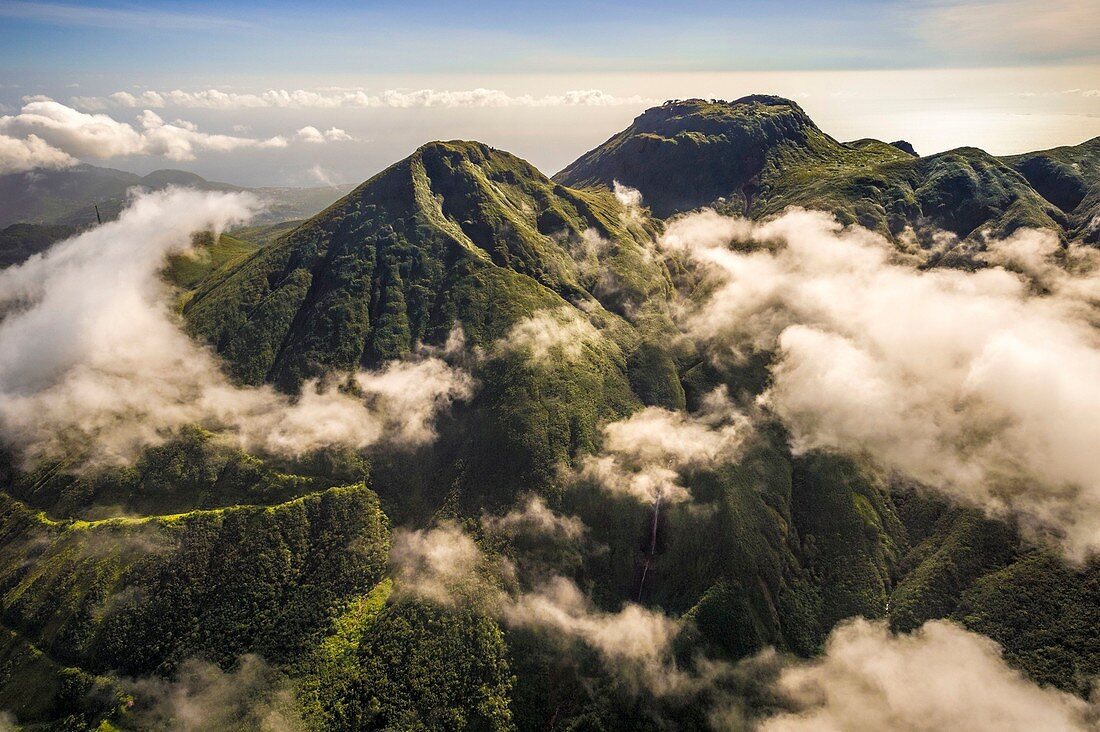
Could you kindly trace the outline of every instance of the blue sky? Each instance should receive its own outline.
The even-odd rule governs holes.
[[[506,145],[543,167],[555,169],[619,129],[645,107],[669,97],[708,96],[732,98],[752,91],[794,96],[824,128],[840,137],[905,136],[930,152],[962,144],[983,145],[998,153],[1078,141],[1099,134],[1100,94],[1089,96],[1100,84],[1100,4],[1093,0],[847,0],[842,2],[590,1],[456,3],[422,0],[320,3],[280,2],[35,2],[0,0],[0,113],[17,115],[35,94],[136,127],[145,103],[118,105],[111,94],[211,90],[257,95],[269,90],[360,89],[374,97],[387,90],[499,91],[512,101],[487,105],[447,102],[448,108],[392,109],[376,100],[353,111],[317,104],[258,110],[237,103],[215,110],[212,105],[160,103],[152,110],[170,123],[176,117],[208,134],[290,139],[304,126],[345,130],[355,143],[217,148],[215,141],[200,138],[183,167],[240,182],[294,183],[317,177],[318,164],[340,179],[357,180],[427,139],[466,136]],[[153,145],[106,159],[132,170],[165,166]],[[551,101],[575,89],[603,92],[600,103],[569,104]],[[67,152],[87,160],[87,148],[75,143]]]
[[[715,0],[614,2],[569,0],[522,2],[485,1],[465,3],[421,0],[320,3],[248,2],[47,3],[0,0],[0,63],[9,70],[123,72],[138,66],[146,73],[215,72],[230,66],[241,74],[607,71],[709,71],[912,68],[1049,63],[1096,58],[1100,43],[1005,44],[995,28],[984,28],[984,37],[957,38],[942,20],[955,10],[1000,26],[1027,4],[1015,2],[901,2],[886,0],[848,0],[841,2],[719,2]],[[1087,14],[1090,2],[1067,2],[1066,28],[1077,14]],[[1048,3],[1034,3],[1035,12]]]

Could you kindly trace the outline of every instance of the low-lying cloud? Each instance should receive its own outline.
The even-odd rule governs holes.
[[[410,596],[428,600],[440,605],[450,606],[462,599],[471,600],[480,596],[493,594],[491,588],[483,587],[478,572],[483,563],[483,556],[473,539],[454,523],[443,523],[433,528],[422,530],[398,529],[394,531],[389,560],[395,576],[395,592],[400,596]]]
[[[433,416],[456,400],[469,398],[475,386],[470,375],[433,355],[388,364],[378,371],[349,374],[344,386],[308,382],[296,399],[266,387],[237,387],[224,376],[212,352],[187,337],[168,305],[168,291],[158,276],[167,256],[190,250],[193,232],[221,229],[247,219],[258,205],[250,195],[174,190],[138,195],[117,221],[92,229],[0,274],[0,438],[30,459],[74,449],[86,449],[90,463],[129,462],[146,446],[160,443],[177,428],[196,423],[220,430],[246,449],[296,456],[335,444],[361,449],[382,442],[400,445],[421,444],[434,438]]]
[[[541,310],[513,325],[507,334],[494,345],[499,351],[524,355],[534,362],[544,362],[551,358],[574,362],[583,355],[585,349],[601,343],[602,335],[588,319],[571,307],[563,306],[559,308]]]
[[[250,654],[241,657],[235,669],[227,672],[208,662],[190,658],[182,664],[175,678],[171,680],[149,677],[124,682],[125,688],[134,696],[135,704],[130,714],[144,729],[169,729],[181,732],[201,732],[214,729],[251,729],[266,732],[289,732],[306,728],[298,712],[293,688],[290,682],[258,656]]]
[[[1097,708],[1077,696],[1035,684],[1005,662],[995,641],[946,621],[931,621],[909,634],[893,634],[885,621],[849,620],[832,631],[821,656],[810,660],[786,657],[770,649],[736,663],[699,657],[686,664],[676,659],[675,642],[687,621],[629,602],[616,612],[597,608],[573,581],[557,575],[542,580],[526,591],[517,589],[511,564],[492,572],[493,561],[455,524],[447,523],[430,530],[394,532],[395,592],[447,606],[473,602],[507,626],[543,633],[562,642],[562,653],[573,653],[571,643],[581,643],[597,652],[607,672],[631,690],[678,702],[707,704],[714,729],[754,729],[769,732],[896,730],[907,732],[1057,729],[1072,732],[1095,728]],[[548,524],[556,526],[566,517],[555,516]],[[551,512],[542,505],[536,513]]]
[[[0,174],[23,172],[37,168],[58,169],[75,165],[78,161],[66,152],[53,147],[36,135],[32,134],[22,139],[0,134]]]
[[[970,732],[1028,732],[1036,730],[1082,731],[1095,728],[1096,714],[1084,700],[1053,688],[1038,686],[1005,663],[996,642],[946,621],[931,621],[909,635],[893,635],[885,623],[857,619],[834,629],[820,658],[792,664],[781,672],[775,688],[796,710],[766,719],[759,726],[760,732],[870,732],[887,729],[899,732],[965,731]]]
[[[467,90],[438,90],[426,89],[388,89],[373,93],[360,89],[291,90],[270,89],[261,93],[228,92],[215,89],[192,91],[175,90],[169,91],[148,90],[135,94],[123,90],[104,97],[73,97],[73,104],[82,109],[100,111],[111,108],[163,108],[168,107],[218,109],[291,108],[335,109],[340,108],[474,108],[648,105],[658,100],[636,96],[616,96],[597,89],[572,90],[552,95],[511,94],[497,89],[478,88]]]
[[[395,593],[445,606],[473,603],[508,626],[542,631],[566,641],[584,643],[599,653],[609,671],[636,689],[661,694],[683,693],[701,683],[697,675],[676,670],[671,645],[681,626],[677,620],[630,602],[617,612],[604,611],[594,606],[573,581],[555,574],[539,580],[531,590],[505,589],[504,584],[515,585],[517,567],[503,559],[484,555],[473,539],[454,523],[444,523],[432,529],[412,531],[401,529],[395,531],[391,559],[395,575]],[[555,515],[543,505],[536,508],[542,527],[557,532],[564,526],[580,534],[579,519]],[[524,512],[530,514],[530,504]]]
[[[710,346],[717,358],[738,359],[755,352],[774,352],[771,387],[760,400],[787,424],[795,450],[827,449],[868,456],[884,468],[900,472],[995,514],[1014,514],[1026,527],[1056,534],[1071,556],[1082,557],[1100,547],[1100,408],[1100,332],[1095,328],[1099,271],[1091,253],[1070,249],[1073,267],[1054,266],[1051,257],[1061,251],[1054,233],[1023,230],[1005,242],[989,242],[988,260],[999,265],[973,272],[944,269],[921,271],[895,259],[895,250],[881,237],[861,227],[843,228],[827,214],[797,211],[761,225],[707,211],[672,222],[661,241],[665,249],[687,255],[719,275],[720,285],[685,322],[690,335]]]
[[[645,502],[663,501],[674,502],[690,499],[690,492],[680,479],[684,471],[710,468],[737,461],[754,431],[751,419],[733,404],[725,388],[719,388],[704,397],[700,410],[693,414],[653,407],[648,407],[622,420],[604,426],[604,441],[599,455],[585,457],[577,477],[594,482],[609,491],[633,496]]]

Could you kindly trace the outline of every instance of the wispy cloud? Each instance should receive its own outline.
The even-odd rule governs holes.
[[[392,108],[469,107],[473,108],[650,105],[658,100],[635,95],[617,96],[596,89],[572,90],[550,95],[511,94],[497,89],[479,88],[464,90],[408,89],[386,89],[373,94],[361,89],[329,88],[315,91],[304,90],[271,89],[258,93],[239,93],[212,89],[196,91],[160,91],[148,90],[137,94],[121,91],[98,97],[79,96],[72,99],[73,104],[85,110],[98,111],[113,108],[160,108],[169,107],[219,109],[283,108]]]
[[[1094,0],[1048,0],[1042,3],[1035,3],[1028,0],[949,0],[945,2],[930,3],[917,27],[920,35],[933,46],[955,54],[961,49],[971,49],[987,58],[989,54],[1006,54],[1014,58],[1096,58],[1100,53],[1096,40],[1100,32],[1100,15]]]
[[[240,29],[254,27],[254,24],[242,20],[210,15],[169,12],[154,10],[91,7],[54,3],[0,1],[0,17],[57,25],[74,26],[85,26],[120,29],[147,29],[152,28],[178,30],[208,31],[218,29]]]
[[[398,446],[426,444],[435,438],[434,417],[456,401],[468,399],[476,386],[469,374],[432,355],[391,362],[379,370],[344,374],[340,385],[353,385],[358,397],[329,384],[308,383],[294,400],[268,387],[236,387],[222,372],[214,354],[185,335],[169,306],[159,275],[167,256],[190,254],[193,232],[222,229],[247,220],[259,203],[249,195],[172,189],[138,196],[117,220],[92,229],[0,273],[0,308],[7,315],[0,323],[0,440],[31,460],[56,452],[73,455],[87,448],[87,464],[126,463],[185,424],[199,424],[218,430],[250,451],[295,456],[338,444],[360,450],[382,443]]]

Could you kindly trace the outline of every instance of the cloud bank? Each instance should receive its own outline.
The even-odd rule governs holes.
[[[185,120],[166,121],[148,108],[137,117],[138,126],[120,122],[105,114],[93,114],[82,112],[47,98],[30,98],[18,114],[0,116],[0,172],[13,172],[39,167],[60,167],[73,164],[75,158],[98,159],[137,155],[154,155],[177,161],[193,160],[198,152],[228,152],[241,149],[285,148],[289,143],[287,137],[256,138],[201,132],[196,125]],[[308,143],[351,141],[353,137],[335,126],[323,131],[311,125],[297,131],[296,138]]]
[[[180,328],[159,275],[167,256],[189,251],[194,231],[219,230],[249,218],[257,203],[251,196],[174,189],[138,196],[117,220],[60,243],[20,265],[0,272],[0,438],[31,459],[90,446],[89,461],[106,463],[131,461],[145,446],[160,443],[177,428],[196,423],[222,430],[246,449],[296,456],[334,444],[362,448],[379,443],[421,444],[434,438],[432,417],[455,400],[468,398],[475,387],[470,376],[434,355],[385,365],[381,370],[348,375],[349,391],[309,382],[295,400],[268,387],[239,388],[224,377],[212,352],[191,340]]]
[[[149,109],[139,115],[139,129],[103,114],[86,114],[51,100],[35,100],[27,103],[18,114],[0,117],[0,132],[39,138],[58,150],[75,157],[100,159],[132,155],[160,155],[178,161],[194,159],[196,151],[225,152],[241,148],[286,147],[287,141],[281,137],[262,139],[203,133],[194,124],[181,120],[169,124]]]
[[[259,93],[228,92],[215,89],[195,91],[145,91],[137,94],[121,91],[102,97],[74,97],[72,101],[77,107],[91,111],[100,111],[114,107],[129,108],[159,108],[170,107],[216,109],[291,108],[335,109],[340,108],[476,108],[643,105],[658,101],[640,96],[615,96],[597,89],[571,90],[561,94],[536,96],[527,94],[513,95],[497,89],[476,88],[468,90],[392,89],[369,93],[361,89],[296,90],[272,89]]]
[[[53,147],[33,133],[22,139],[0,134],[0,174],[15,173],[40,168],[59,169],[77,164],[77,160],[65,152]]]
[[[959,731],[976,732],[1027,732],[1034,730],[1082,731],[1095,728],[1096,714],[1083,699],[1052,688],[1038,686],[1004,663],[996,642],[945,621],[931,621],[910,635],[893,635],[883,623],[859,619],[839,626],[832,633],[821,658],[791,665],[782,672],[775,687],[798,710],[763,720],[759,732],[870,732],[880,730],[903,732]]]
[[[843,228],[827,214],[797,211],[760,225],[708,211],[672,222],[662,240],[663,247],[697,260],[719,276],[721,284],[685,322],[690,335],[711,346],[718,358],[739,358],[756,351],[775,352],[772,386],[761,401],[786,423],[797,451],[824,449],[868,456],[884,468],[900,472],[994,514],[1013,514],[1028,528],[1055,534],[1071,556],[1081,557],[1100,548],[1100,413],[1100,334],[1096,328],[1099,277],[1094,256],[1071,249],[1072,272],[1050,261],[1059,244],[1052,233],[1023,230],[1005,242],[991,242],[987,258],[998,265],[974,272],[940,269],[921,271],[894,260],[895,252],[880,236],[859,227]]]

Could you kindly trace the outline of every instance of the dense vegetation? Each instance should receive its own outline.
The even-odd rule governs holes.
[[[10,454],[0,458],[0,701],[21,723],[57,729],[148,728],[159,713],[147,696],[151,681],[188,677],[200,662],[234,675],[264,660],[263,697],[289,707],[295,725],[310,729],[702,729],[708,722],[700,691],[653,699],[616,676],[586,643],[502,623],[491,607],[494,592],[524,580],[487,571],[485,597],[471,603],[441,603],[403,593],[388,567],[393,527],[428,528],[446,520],[463,527],[498,565],[568,577],[591,598],[595,612],[616,612],[631,600],[685,622],[676,642],[678,668],[691,670],[700,657],[737,661],[770,646],[802,656],[814,655],[837,622],[853,615],[887,619],[900,631],[946,616],[1003,643],[1009,660],[1037,680],[1082,694],[1100,667],[1100,568],[1074,565],[1023,541],[1015,527],[887,481],[859,460],[818,453],[792,456],[782,426],[766,423],[738,462],[685,474],[694,502],[662,506],[652,547],[653,507],[568,475],[601,445],[603,425],[650,405],[683,411],[722,384],[747,404],[767,385],[766,357],[725,367],[677,337],[671,314],[690,295],[691,272],[669,267],[653,248],[661,222],[619,200],[608,187],[614,179],[638,188],[659,217],[704,205],[763,217],[792,204],[825,209],[895,237],[925,226],[949,229],[963,239],[986,227],[1002,233],[1024,225],[1047,226],[1087,240],[1097,205],[1098,142],[1000,160],[972,148],[919,159],[903,143],[838,142],[821,132],[794,102],[751,96],[733,103],[687,101],[648,110],[627,129],[550,180],[521,159],[476,142],[433,142],[380,173],[313,218],[198,240],[197,255],[174,259],[165,270],[192,335],[212,346],[240,384],[271,383],[292,394],[309,378],[381,364],[444,343],[460,328],[478,391],[439,419],[434,443],[411,449],[331,450],[293,460],[248,454],[198,427],[182,431],[129,466],[78,473],[65,461],[26,468]],[[585,524],[585,531],[559,543],[492,534],[481,519],[523,505],[533,495]],[[539,335],[564,333],[547,346],[521,336],[531,322]],[[262,713],[254,708],[234,724],[248,729]],[[177,175],[155,176],[149,185],[179,182]]]

